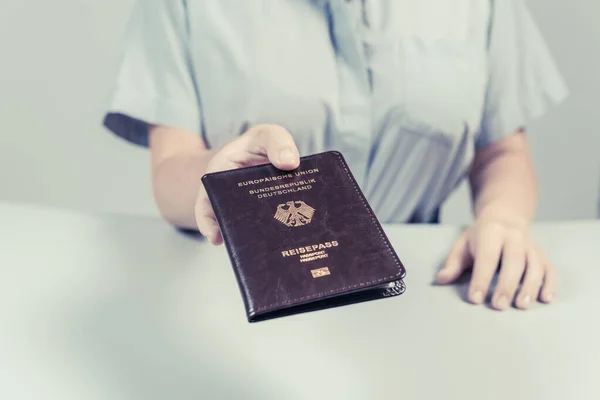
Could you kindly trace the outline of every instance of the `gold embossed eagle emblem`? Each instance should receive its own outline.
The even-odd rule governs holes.
[[[314,214],[315,209],[311,207],[302,201],[289,201],[284,204],[278,205],[274,218],[289,227],[296,227],[305,225],[310,223]]]

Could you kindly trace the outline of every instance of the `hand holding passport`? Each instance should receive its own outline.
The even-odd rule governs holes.
[[[277,317],[399,295],[404,292],[405,269],[386,236],[357,184],[341,154],[337,152],[328,152],[301,158],[299,167],[291,171],[280,170],[271,164],[267,164],[206,174],[203,178],[203,184],[209,198],[229,255],[245,305],[248,321],[254,322]]]

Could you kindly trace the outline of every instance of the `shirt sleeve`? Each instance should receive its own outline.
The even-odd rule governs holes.
[[[190,65],[188,50],[188,29],[185,0],[137,0],[126,30],[124,42],[124,49],[117,77],[116,85],[109,108],[104,119],[104,125],[111,131],[128,141],[141,146],[148,146],[148,126],[154,124],[176,127],[199,133],[201,124],[197,93]]]
[[[566,84],[562,78],[541,34],[522,0],[492,0],[489,31],[488,53],[489,77],[481,128],[476,141],[476,147],[480,148],[497,141],[521,129],[525,129],[529,122],[545,114],[549,108],[563,101],[568,95]]]

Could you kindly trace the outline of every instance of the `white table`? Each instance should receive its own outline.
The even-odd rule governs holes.
[[[513,309],[500,313],[483,306],[472,306],[459,299],[466,286],[432,287],[433,276],[460,229],[448,226],[387,226],[385,230],[407,268],[407,291],[404,296],[253,324],[246,322],[242,302],[224,247],[214,248],[201,240],[181,234],[158,219],[121,216],[93,215],[31,206],[0,204],[0,398],[5,399],[290,399],[544,399],[600,399],[600,222],[589,221],[541,224],[534,227],[535,237],[559,268],[559,299],[551,306],[539,305],[527,313]]]

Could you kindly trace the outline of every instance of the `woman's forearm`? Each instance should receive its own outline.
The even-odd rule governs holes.
[[[535,216],[538,198],[537,182],[527,140],[524,134],[519,132],[478,151],[476,155],[470,178],[473,199],[474,213],[477,218],[499,218],[517,224],[522,225],[530,223]]]
[[[158,208],[165,219],[174,225],[179,227],[193,229],[197,229],[194,210],[195,204],[201,184],[201,179],[205,172],[209,161],[212,157],[215,151],[207,149],[199,135],[169,127],[158,126],[150,129],[150,144],[152,155],[152,176],[154,197]]]
[[[172,156],[162,161],[160,165],[154,170],[153,187],[155,200],[160,211],[164,218],[174,225],[184,228],[197,229],[194,211],[194,207],[206,166],[212,155],[210,151],[205,150],[192,155],[185,154]]]

